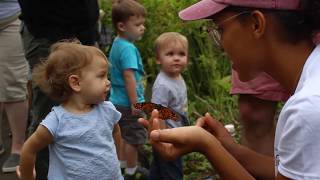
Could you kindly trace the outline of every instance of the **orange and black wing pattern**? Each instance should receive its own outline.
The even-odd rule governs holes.
[[[142,103],[137,103],[133,105],[136,109],[142,110],[144,112],[148,115],[150,115],[153,110],[156,109],[158,110],[159,114],[159,118],[164,120],[167,119],[171,119],[176,121],[180,120],[179,116],[171,109],[167,107],[162,106],[162,105],[149,102],[146,102]]]

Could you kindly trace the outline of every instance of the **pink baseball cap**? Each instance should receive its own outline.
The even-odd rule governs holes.
[[[299,9],[300,1],[301,0],[201,0],[201,1],[179,12],[179,17],[184,20],[194,20],[203,19],[211,16],[221,11],[230,5],[234,6],[247,7],[259,8],[270,9],[293,10],[295,10]]]

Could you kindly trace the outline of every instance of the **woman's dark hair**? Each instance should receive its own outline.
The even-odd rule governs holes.
[[[271,13],[277,18],[279,22],[282,26],[282,32],[281,36],[286,39],[285,40],[290,42],[295,43],[299,42],[303,40],[309,39],[311,40],[314,34],[320,31],[320,0],[300,0],[300,10],[296,11],[288,10],[281,10],[261,9],[257,9],[267,13]],[[229,10],[236,11],[252,11],[252,8],[234,7],[230,7]],[[245,16],[241,19],[244,20]]]

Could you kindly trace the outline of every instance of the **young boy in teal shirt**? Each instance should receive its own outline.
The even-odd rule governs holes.
[[[112,18],[113,24],[117,32],[117,36],[113,42],[109,57],[111,64],[111,81],[112,85],[110,97],[110,100],[122,114],[122,117],[119,122],[122,134],[122,142],[119,154],[119,158],[122,168],[126,167],[125,172],[125,179],[132,179],[140,173],[144,176],[147,176],[147,171],[137,166],[137,156],[138,158],[137,148],[145,143],[147,136],[146,129],[136,121],[139,117],[139,111],[134,108],[133,104],[140,102],[144,102],[144,89],[142,83],[142,76],[144,75],[144,71],[141,57],[139,52],[133,43],[135,41],[141,39],[145,29],[144,25],[145,19],[145,8],[134,0],[120,0],[113,4],[112,13]]]

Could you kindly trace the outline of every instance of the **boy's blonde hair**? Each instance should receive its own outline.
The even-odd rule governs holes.
[[[107,59],[103,52],[97,48],[92,46],[87,46],[70,42],[59,42],[52,45],[50,49],[50,53],[47,59],[43,62],[37,65],[33,70],[32,79],[33,79],[33,83],[37,86],[45,93],[54,100],[58,102],[63,102],[67,100],[72,95],[73,91],[69,85],[68,79],[70,75],[75,74],[81,76],[81,71],[84,67],[88,65],[94,60],[94,56],[98,56],[102,57],[107,60]]]
[[[188,51],[188,42],[187,38],[183,35],[177,32],[167,32],[162,34],[156,39],[155,44],[155,50],[157,55],[158,55],[162,48],[167,46],[168,44],[173,43],[180,43],[183,47],[184,48]]]
[[[122,22],[124,23],[128,21],[131,16],[140,16],[145,17],[146,14],[145,9],[143,6],[134,0],[118,0],[114,2],[112,8],[112,22],[115,29],[118,30],[117,24],[120,22]]]

